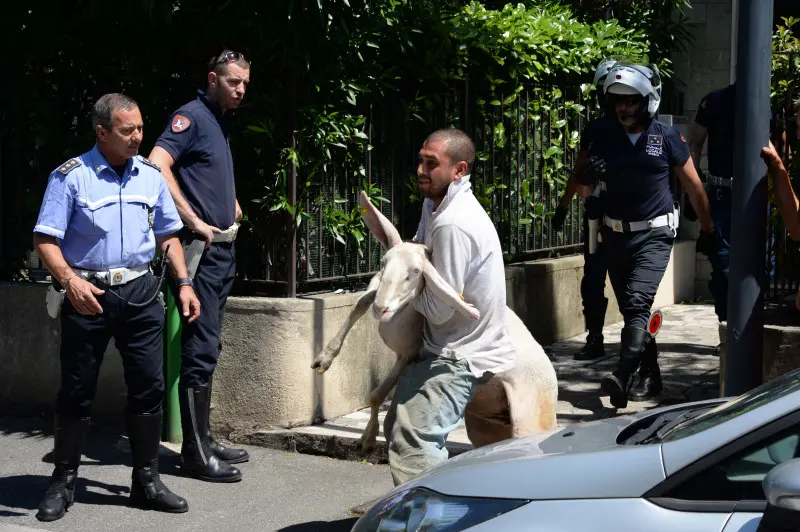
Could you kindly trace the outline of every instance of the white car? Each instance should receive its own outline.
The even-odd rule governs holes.
[[[618,532],[623,531],[671,532],[756,532],[768,502],[762,484],[767,474],[778,465],[800,457],[800,369],[780,377],[738,397],[683,404],[551,430],[536,436],[509,440],[465,453],[388,493],[356,522],[353,532],[440,531]]]

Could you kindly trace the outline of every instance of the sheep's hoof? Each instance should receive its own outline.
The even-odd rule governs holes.
[[[323,374],[331,366],[334,356],[333,354],[327,352],[323,352],[315,358],[314,362],[311,364],[312,369],[318,369],[318,374]]]
[[[370,437],[366,435],[362,435],[360,440],[361,448],[362,453],[367,454],[375,448],[377,442],[375,437]]]

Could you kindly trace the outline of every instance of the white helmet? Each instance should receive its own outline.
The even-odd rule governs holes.
[[[635,95],[640,95],[644,97],[648,117],[653,118],[657,113],[661,98],[661,79],[657,69],[654,65],[645,65],[621,61],[615,64],[608,74],[604,88],[606,94]]]
[[[609,58],[600,63],[596,69],[593,81],[593,84],[599,91],[602,87],[606,79],[607,75],[612,68],[619,60],[613,58]]]

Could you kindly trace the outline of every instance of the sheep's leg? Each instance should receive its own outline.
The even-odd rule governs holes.
[[[389,372],[380,384],[374,389],[370,395],[370,403],[371,409],[369,421],[360,439],[362,452],[366,453],[375,446],[379,429],[379,418],[378,420],[379,409],[391,389],[395,386],[397,381],[408,363],[408,358],[402,356],[398,356],[397,360]]]
[[[332,363],[334,358],[338,355],[345,339],[350,330],[369,308],[374,301],[380,281],[379,275],[375,275],[372,279],[366,291],[356,302],[353,306],[345,322],[336,335],[327,345],[315,358],[312,364],[311,368],[318,368],[318,373],[322,374],[329,368]]]

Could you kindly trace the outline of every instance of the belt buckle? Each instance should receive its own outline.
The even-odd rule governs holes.
[[[124,284],[125,277],[124,272],[125,268],[113,268],[108,271],[109,277],[108,281],[111,286],[115,286],[119,285]]]
[[[623,229],[622,222],[618,220],[614,220],[613,225],[612,223],[614,231],[619,232],[623,232]]]

